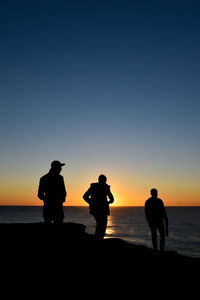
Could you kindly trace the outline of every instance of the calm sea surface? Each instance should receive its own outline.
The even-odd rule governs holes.
[[[166,240],[166,250],[173,250],[185,255],[196,257],[200,257],[200,207],[166,207],[169,220],[169,236]],[[116,237],[121,238],[129,242],[145,245],[152,248],[150,232],[145,219],[143,207],[111,207],[111,212],[106,233],[106,237]],[[10,207],[2,206],[0,209],[0,223],[28,223],[41,222],[43,221],[42,214],[42,207]],[[80,223],[86,225],[86,232],[90,233],[94,233],[95,227],[95,222],[93,218],[89,213],[87,207],[64,207],[65,213],[65,222],[71,222]]]

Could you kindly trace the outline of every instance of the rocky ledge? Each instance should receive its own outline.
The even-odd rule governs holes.
[[[21,275],[30,278],[36,273],[38,277],[52,278],[53,273],[55,279],[62,278],[66,278],[66,274],[79,278],[95,277],[99,274],[112,278],[124,280],[138,278],[142,280],[152,280],[153,277],[160,278],[188,278],[195,277],[200,266],[200,260],[197,258],[188,257],[172,251],[167,251],[162,254],[155,254],[152,249],[142,245],[131,244],[121,239],[115,238],[107,238],[103,240],[96,240],[94,236],[85,232],[85,226],[81,224],[69,223],[45,225],[44,223],[23,223],[16,224],[0,224],[1,248],[1,255],[2,261],[1,266],[4,273],[14,274],[15,278]],[[58,277],[55,277],[56,273]]]

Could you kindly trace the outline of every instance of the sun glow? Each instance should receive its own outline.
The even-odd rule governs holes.
[[[150,177],[146,178],[135,177],[127,172],[115,172],[111,173],[104,171],[108,179],[108,183],[111,187],[111,191],[114,197],[114,203],[110,205],[110,207],[119,206],[143,206],[145,202],[150,196],[150,190],[152,187],[156,187],[159,193],[159,197],[163,200],[166,206],[200,206],[200,194],[197,182],[193,182],[191,185],[177,182],[173,180],[172,182],[166,179],[159,178],[156,180]],[[0,187],[1,191],[0,200],[0,205],[22,205],[26,206],[43,205],[42,201],[38,199],[37,194],[39,179],[40,175],[43,175],[41,171],[41,174],[37,174],[37,176],[17,177],[1,178]],[[90,178],[84,176],[81,172],[77,173],[69,172],[63,168],[62,176],[64,176],[67,193],[66,201],[63,206],[89,206],[83,199],[83,195],[92,182],[96,182],[98,177],[99,172],[96,169],[90,176]],[[126,174],[127,177],[123,177],[122,174]]]

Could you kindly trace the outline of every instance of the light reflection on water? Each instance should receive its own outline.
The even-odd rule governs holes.
[[[134,213],[130,214],[130,209],[126,208],[125,207],[122,214],[120,214],[121,209],[114,208],[113,210],[112,208],[112,214],[108,217],[108,222],[105,239],[106,238],[121,238],[129,242],[146,245],[146,246],[150,247],[151,245],[151,238],[149,234],[149,230],[147,226],[146,221],[143,215],[141,214],[136,216],[136,214]]]
[[[115,233],[115,229],[112,222],[112,218],[110,215],[108,218],[108,222],[106,232],[106,237],[109,236],[107,237],[114,235]]]

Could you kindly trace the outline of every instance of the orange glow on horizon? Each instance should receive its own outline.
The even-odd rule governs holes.
[[[0,200],[0,206],[42,206],[43,202],[35,196],[36,197],[32,197],[29,195],[20,195],[16,196],[15,194],[15,197],[6,196],[2,197],[1,195]],[[165,206],[200,206],[200,201],[197,199],[189,199],[186,197],[184,198],[180,196],[181,197],[177,197],[169,199],[168,199],[161,197],[160,197],[164,202]],[[125,198],[121,198],[117,196],[115,197],[115,201],[111,206],[111,207],[128,206],[144,206],[145,201],[149,198],[141,197],[143,198],[135,198],[136,200],[132,197],[128,199],[124,200]],[[79,200],[75,200],[78,198],[68,197],[67,198],[65,203],[64,201],[64,206],[84,206],[88,207],[88,205],[83,199],[79,198]]]
[[[110,207],[119,206],[144,206],[145,201],[150,197],[150,189],[155,186],[158,190],[158,197],[161,198],[166,206],[200,206],[200,192],[195,182],[194,186],[184,185],[179,185],[175,183],[171,186],[169,182],[161,182],[156,186],[152,183],[145,184],[145,177],[142,182],[141,178],[134,178],[128,177],[128,180],[121,177],[116,174],[117,179],[113,179],[112,176],[108,176],[108,184],[111,185],[111,192],[113,193],[115,201]],[[43,202],[37,198],[38,180],[31,180],[31,178],[18,178],[13,180],[12,186],[10,182],[5,181],[1,181],[0,191],[1,189],[0,200],[0,206],[42,206]],[[82,197],[84,193],[89,187],[91,182],[95,182],[96,181],[91,179],[96,177],[92,174],[93,178],[75,177],[71,176],[70,180],[65,180],[67,192],[67,197],[64,206],[88,206],[88,204],[84,201]]]

